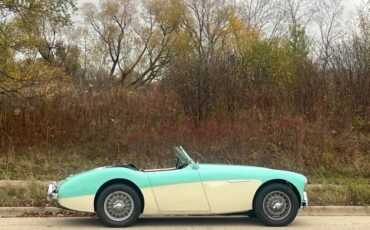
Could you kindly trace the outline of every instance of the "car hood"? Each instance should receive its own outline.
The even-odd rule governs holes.
[[[202,178],[207,180],[218,179],[257,179],[263,182],[275,179],[281,179],[286,180],[290,182],[305,183],[307,179],[304,175],[298,173],[285,170],[280,170],[262,167],[239,165],[216,164],[202,163],[199,166]]]
[[[216,170],[276,170],[274,169],[270,169],[272,168],[253,166],[239,165],[223,164],[205,163],[199,163],[199,166],[205,169]]]

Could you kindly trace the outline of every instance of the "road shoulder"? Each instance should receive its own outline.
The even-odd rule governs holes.
[[[0,217],[21,217],[44,216],[92,216],[88,213],[84,213],[68,211],[54,207],[0,207]],[[310,206],[301,209],[298,214],[300,216],[370,216],[370,206]]]

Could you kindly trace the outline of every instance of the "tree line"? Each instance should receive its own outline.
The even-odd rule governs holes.
[[[1,0],[0,5],[0,168],[4,169],[0,177],[17,170],[17,165],[32,162],[44,162],[46,168],[66,159],[94,159],[97,165],[103,159],[110,162],[123,159],[148,167],[163,166],[167,160],[163,155],[169,146],[180,144],[195,152],[203,153],[204,161],[244,163],[303,171],[314,177],[337,174],[369,177],[370,85],[370,1],[364,1],[356,14],[346,22],[340,0],[119,0],[101,0],[78,5],[74,0]],[[80,169],[85,163],[74,162],[67,165]]]
[[[162,93],[175,98],[174,104],[180,105],[183,117],[190,118],[194,127],[200,127],[202,123],[211,119],[223,119],[232,122],[242,118],[247,111],[265,111],[271,118],[278,114],[298,115],[312,121],[325,117],[347,126],[354,120],[367,130],[370,107],[370,1],[364,1],[350,24],[343,21],[344,10],[340,0],[285,0],[243,0],[239,1],[211,0],[102,0],[97,3],[85,3],[78,8],[74,0],[2,0],[0,4],[0,101],[4,114],[22,105],[37,106],[43,100],[58,100],[62,97],[88,97],[93,100],[94,95],[106,95],[113,93],[118,101],[144,90],[158,89]]]

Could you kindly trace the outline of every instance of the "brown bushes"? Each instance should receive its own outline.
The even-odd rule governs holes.
[[[97,94],[92,88],[91,95],[59,95],[52,99],[45,99],[26,103],[2,100],[1,115],[1,152],[3,156],[11,154],[13,158],[18,159],[31,148],[39,154],[57,154],[69,158],[68,154],[74,149],[78,149],[77,153],[82,164],[91,157],[101,163],[122,160],[131,161],[142,167],[158,167],[172,164],[172,159],[168,157],[171,146],[180,144],[185,146],[195,158],[201,161],[259,165],[301,171],[313,176],[324,174],[346,174],[360,176],[369,175],[369,134],[362,129],[350,128],[355,126],[348,122],[345,129],[333,129],[335,118],[321,116],[312,122],[301,115],[277,114],[271,115],[271,111],[257,108],[238,110],[233,120],[226,119],[226,111],[215,111],[211,118],[195,126],[191,119],[183,114],[174,92],[165,91],[153,86],[145,89],[124,93],[106,89]],[[76,164],[78,170],[86,167]],[[16,169],[9,167],[10,171]]]

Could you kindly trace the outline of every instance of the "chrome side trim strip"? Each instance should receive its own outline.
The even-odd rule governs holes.
[[[246,182],[250,182],[250,180],[241,179],[239,180],[229,180],[226,182],[231,183],[239,183]]]

